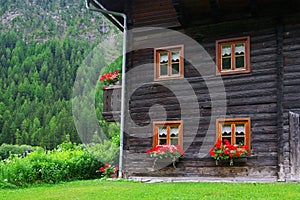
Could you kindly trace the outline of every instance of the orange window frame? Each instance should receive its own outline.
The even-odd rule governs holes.
[[[230,137],[231,137],[233,141],[232,143],[235,144],[236,140],[237,137],[241,137],[239,136],[237,136],[235,132],[235,126],[243,124],[245,128],[244,138],[245,144],[247,147],[248,154],[250,154],[251,147],[250,149],[251,141],[251,119],[249,118],[227,118],[223,119],[217,119],[216,122],[216,126],[217,140],[221,140],[227,137],[222,137],[222,125],[231,125],[231,133]]]
[[[155,48],[154,51],[154,59],[155,57],[154,64],[154,80],[156,81],[174,79],[180,79],[184,77],[184,46],[182,45],[176,45],[178,46],[174,46]],[[160,73],[160,69],[161,65],[160,64],[160,57],[161,53],[167,53],[168,57],[167,70],[167,75],[161,76]],[[172,52],[175,52],[179,51],[179,73],[174,75],[172,73]]]
[[[243,37],[227,39],[219,40],[216,41],[216,62],[217,68],[216,66],[217,71],[217,75],[235,74],[242,73],[248,73],[251,71],[250,66],[250,38],[248,35],[247,37]],[[242,68],[236,68],[235,57],[236,59],[235,50],[235,45],[237,45],[238,44],[244,44],[245,46],[244,59],[244,67]],[[222,46],[231,46],[231,55],[229,56],[231,59],[231,69],[222,70]]]
[[[183,147],[183,122],[180,120],[176,121],[163,121],[153,122],[153,146],[159,145],[159,128],[163,126],[165,126],[167,129],[167,134],[166,141],[167,141],[166,145],[170,145],[171,144],[170,127],[175,126],[177,127],[178,125],[178,137],[177,135],[178,140],[178,144],[182,149]]]

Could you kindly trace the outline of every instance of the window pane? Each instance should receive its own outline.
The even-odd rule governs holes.
[[[236,68],[244,68],[245,67],[244,60],[244,56],[239,56],[241,57],[236,57],[235,60],[236,64]]]
[[[161,145],[167,144],[167,129],[164,125],[163,127],[159,127],[158,134],[158,144]]]
[[[176,74],[174,75],[179,74],[179,63],[174,63],[176,64],[172,64],[172,75],[173,75]]]
[[[167,129],[164,125],[164,127],[159,127],[158,133],[160,138],[163,137],[167,137]]]
[[[178,145],[178,138],[171,138],[171,145]]]
[[[235,53],[236,57],[238,55],[244,55],[245,53],[245,45],[243,44],[235,44]]]
[[[164,53],[160,53],[160,64],[164,64],[168,63],[168,53],[166,52],[162,52]]]
[[[179,62],[180,58],[180,53],[178,52],[172,52],[172,63],[177,62]]]
[[[230,57],[231,55],[232,50],[231,49],[231,45],[226,45],[222,46],[222,57]]]
[[[244,68],[245,66],[245,61],[244,63],[245,57],[244,58],[245,52],[245,44],[236,44],[235,47],[235,64],[236,62],[235,67],[238,68]]]
[[[170,137],[178,137],[179,131],[179,130],[178,126],[173,126],[175,127],[170,127]]]
[[[245,125],[243,124],[236,124],[235,129],[236,129],[235,132],[237,136],[240,136],[245,135]]]
[[[222,70],[230,70],[231,68],[231,58],[223,58],[222,61]]]
[[[244,137],[237,137],[236,140],[236,144],[239,145],[244,145]]]
[[[222,70],[230,70],[231,68],[231,45],[226,45],[222,46]]]
[[[225,125],[225,123],[222,127],[222,136],[231,136],[231,125],[229,124],[230,125]]]
[[[167,139],[159,139],[159,145],[163,145],[167,144]]]
[[[160,65],[160,76],[167,76],[168,74],[168,65],[166,64],[162,64],[164,65]]]

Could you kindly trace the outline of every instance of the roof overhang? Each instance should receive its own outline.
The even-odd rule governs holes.
[[[125,9],[126,8],[125,4],[126,0],[86,0],[86,2],[88,6],[92,6],[97,9],[103,9],[103,7],[106,9],[106,10],[115,12],[122,13],[126,14]],[[121,17],[116,16],[112,17],[111,15],[107,14],[102,14],[115,25],[121,30],[123,30],[123,27],[120,26],[120,24],[123,24],[123,18]],[[100,6],[104,6],[102,7]]]

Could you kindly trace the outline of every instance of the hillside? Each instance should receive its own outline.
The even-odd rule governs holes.
[[[45,42],[54,39],[60,39],[68,37],[70,39],[83,40],[87,40],[90,42],[94,42],[99,39],[99,33],[102,34],[108,26],[103,16],[94,14],[86,9],[84,0],[58,0],[54,1],[48,0],[28,0],[24,1],[20,0],[7,0],[0,2],[0,10],[1,22],[0,29],[2,33],[4,32],[13,31],[20,34],[23,40],[27,43],[33,40],[41,42]]]
[[[96,45],[116,31],[105,18],[86,9],[84,0],[79,1],[71,0],[25,0],[8,0],[0,2],[0,16],[1,20],[0,31],[0,143],[38,145],[50,149],[68,139],[77,143],[81,142],[76,130],[72,113],[72,90],[78,69],[83,61]],[[101,65],[106,64],[102,54],[94,55]],[[102,118],[98,107],[98,119]],[[87,83],[83,82],[83,89]]]

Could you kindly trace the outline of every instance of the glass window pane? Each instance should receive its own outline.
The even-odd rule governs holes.
[[[245,66],[244,60],[244,56],[238,56],[240,57],[236,57],[235,60],[235,64],[236,66],[234,67],[239,68],[244,68]]]
[[[231,136],[231,125],[229,124],[230,125],[223,124],[222,127],[222,136]]]
[[[244,137],[237,137],[236,140],[236,144],[239,145],[244,145]]]
[[[231,69],[231,51],[232,53],[231,45],[223,45],[222,48],[222,70],[227,70]]]
[[[160,76],[167,76],[168,74],[168,65],[166,64],[162,64],[164,65],[160,65]]]
[[[235,55],[244,55],[245,53],[245,44],[235,44]]]
[[[237,136],[240,136],[245,135],[245,125],[243,124],[236,124],[235,129],[236,129],[235,132]]]
[[[159,127],[158,134],[160,138],[163,137],[167,137],[167,129],[164,125],[164,127]]]
[[[222,48],[222,57],[230,57],[231,55],[232,50],[231,49],[231,45],[223,45]]]
[[[164,64],[168,63],[168,53],[166,52],[162,52],[164,53],[160,53],[160,64]]]
[[[222,58],[222,70],[230,70],[231,68],[231,58]]]
[[[174,75],[175,73],[175,75],[179,74],[179,63],[174,63],[176,64],[172,64],[172,75]]]
[[[163,145],[167,144],[167,139],[159,139],[159,145]]]
[[[180,58],[180,53],[178,52],[172,52],[171,56],[172,58],[172,63],[177,62],[179,62]]]
[[[178,138],[171,138],[171,145],[178,145]]]
[[[179,128],[177,127],[170,127],[170,137],[178,137],[179,132]]]

